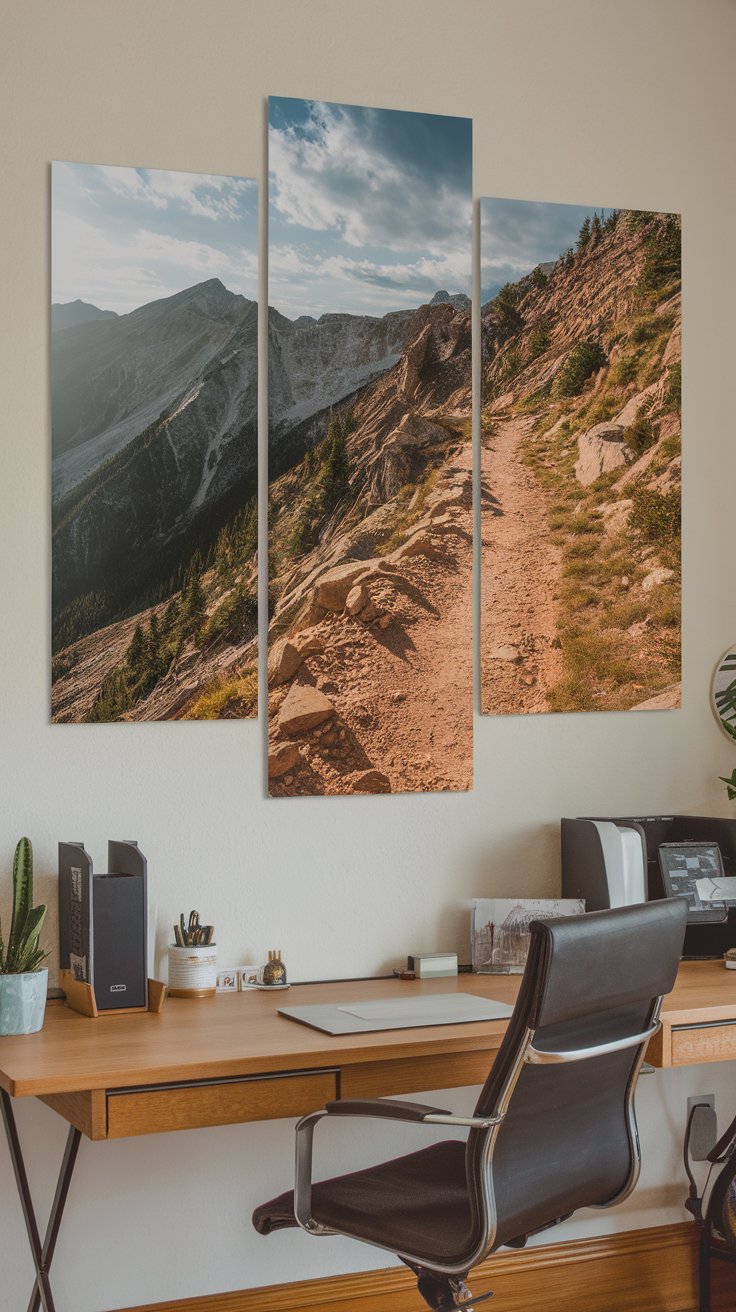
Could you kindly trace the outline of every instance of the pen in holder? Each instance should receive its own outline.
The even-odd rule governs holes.
[[[212,941],[214,930],[212,926],[200,926],[198,912],[192,910],[187,928],[182,914],[178,925],[174,926],[175,944],[170,945],[168,951],[169,977],[169,994],[174,997],[192,998],[214,996],[217,988],[217,946]]]

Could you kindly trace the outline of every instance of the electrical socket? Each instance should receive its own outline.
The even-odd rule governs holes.
[[[688,1097],[687,1106],[687,1113],[688,1121],[690,1116],[693,1106],[700,1104],[706,1104],[710,1106],[715,1110],[715,1094],[701,1095]]]

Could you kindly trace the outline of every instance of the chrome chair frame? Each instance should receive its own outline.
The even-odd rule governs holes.
[[[493,1183],[493,1150],[514,1089],[524,1064],[574,1063],[637,1047],[641,1050],[633,1066],[626,1097],[627,1124],[631,1153],[631,1169],[627,1181],[616,1196],[596,1206],[603,1209],[622,1203],[635,1188],[641,1170],[641,1153],[634,1103],[635,1090],[648,1042],[661,1027],[659,1016],[662,1000],[661,996],[655,1000],[649,1027],[644,1031],[621,1039],[576,1050],[554,1051],[535,1048],[534,1043],[537,1032],[529,1029],[525,1031],[515,1059],[491,1116],[458,1117],[428,1107],[423,1115],[402,1115],[399,1103],[393,1116],[387,1109],[391,1107],[391,1099],[363,1100],[367,1109],[348,1114],[432,1125],[445,1125],[478,1130],[485,1133],[482,1156],[480,1203],[481,1221],[479,1242],[474,1251],[455,1264],[432,1263],[433,1269],[449,1276],[462,1276],[484,1259],[493,1250],[497,1229],[497,1215]],[[349,1231],[324,1226],[315,1221],[311,1213],[312,1167],[314,1131],[320,1120],[336,1113],[326,1109],[309,1114],[296,1125],[294,1209],[298,1225],[312,1236],[342,1235],[353,1238]],[[360,1240],[396,1254],[404,1261],[420,1265],[424,1259],[377,1242]],[[380,1112],[368,1110],[371,1103],[381,1108]]]

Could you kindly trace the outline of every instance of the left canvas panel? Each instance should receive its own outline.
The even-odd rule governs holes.
[[[52,418],[52,717],[53,723],[251,718],[257,714],[257,379],[258,192],[256,179],[55,161],[52,166],[51,406]]]

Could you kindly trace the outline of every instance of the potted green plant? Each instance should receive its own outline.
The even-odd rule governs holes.
[[[30,1034],[42,1029],[47,993],[48,970],[42,963],[48,955],[39,945],[39,934],[46,912],[46,906],[33,907],[33,855],[30,840],[22,838],[16,846],[13,869],[13,900],[11,926],[6,950],[4,946],[0,924],[0,1036],[15,1034]]]

